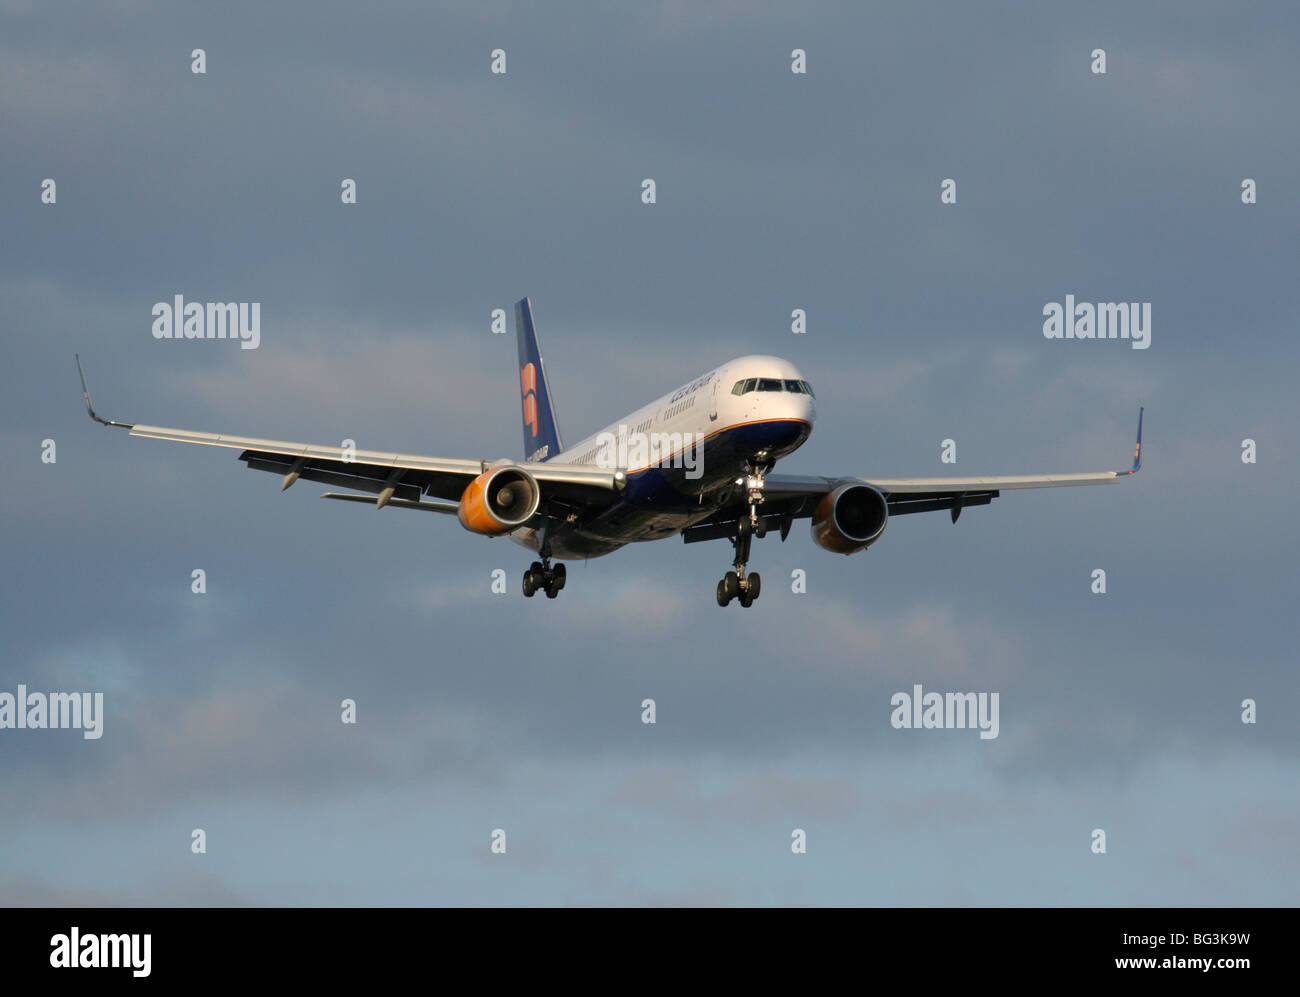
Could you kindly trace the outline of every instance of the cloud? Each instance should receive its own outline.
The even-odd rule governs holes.
[[[251,906],[251,901],[232,889],[216,875],[174,870],[170,878],[155,874],[144,886],[124,893],[115,889],[104,890],[63,884],[29,875],[0,876],[0,907],[28,908],[181,907],[230,907]]]
[[[817,654],[797,658],[804,673],[892,682],[910,691],[913,679],[927,684],[950,683],[944,690],[988,691],[999,687],[1023,667],[1027,651],[1020,640],[979,619],[959,619],[951,608],[920,605],[909,608],[901,618],[880,618],[861,607],[832,598],[809,599],[797,628],[783,630],[778,639],[785,654],[795,656],[811,635],[816,635]]]
[[[1173,36],[1165,12],[1109,2],[1074,11],[808,11],[734,3],[601,10],[312,5],[313,44],[293,46],[306,8],[235,2],[220,11],[138,4],[74,18],[11,0],[0,55],[6,135],[0,172],[16,181],[0,253],[0,300],[10,328],[0,403],[6,581],[0,689],[26,678],[109,693],[102,741],[0,732],[0,795],[23,803],[3,832],[0,893],[42,902],[214,902],[981,903],[1270,902],[1281,895],[1249,851],[1279,856],[1295,815],[1275,804],[1294,769],[1297,702],[1291,630],[1297,409],[1290,295],[1296,208],[1283,194],[1296,152],[1294,14],[1226,21],[1215,4],[1184,4]],[[909,475],[1127,467],[1137,404],[1148,406],[1144,474],[1113,488],[1005,494],[987,509],[898,519],[870,552],[842,559],[813,547],[806,530],[756,546],[765,595],[751,610],[713,606],[712,587],[732,556],[726,545],[639,544],[570,570],[561,598],[522,600],[518,580],[532,552],[470,535],[449,517],[374,514],[245,472],[230,453],[134,439],[85,419],[70,358],[80,350],[100,408],[113,417],[204,430],[450,456],[508,456],[521,452],[514,338],[488,332],[488,315],[526,293],[534,299],[565,436],[571,442],[721,361],[752,352],[788,356],[819,390],[818,429],[779,472]],[[1003,693],[997,742],[891,730],[888,695],[913,686]],[[1153,348],[1044,341],[1040,307],[1067,294],[1154,302]],[[152,340],[150,304],[173,294],[263,302],[262,348]],[[225,821],[202,880],[158,864],[153,846],[200,812]],[[1101,810],[1118,828],[1106,870],[1064,860]],[[818,824],[806,865],[785,869],[792,812]],[[486,830],[508,819],[519,866],[486,861]],[[115,857],[64,882],[33,876],[99,850]],[[1089,74],[1087,52],[1100,43],[1111,54],[1107,77]],[[1258,697],[1261,724],[1243,728],[1236,704]],[[492,77],[487,53],[506,46],[511,73]],[[939,440],[958,440],[958,467],[938,465]],[[188,73],[192,47],[208,48],[208,76]],[[1240,204],[1239,182],[1260,180],[1260,204]],[[785,588],[794,566],[809,571],[807,596]],[[58,205],[38,201],[44,176],[59,178]],[[788,72],[793,47],[809,51],[808,76]],[[208,570],[208,595],[188,592],[192,567]],[[342,177],[359,180],[359,203],[339,203]],[[959,204],[938,204],[943,178],[958,180]],[[1108,569],[1108,595],[1087,591],[1095,566]],[[355,728],[338,722],[343,697],[359,702]],[[808,309],[808,334],[789,333],[792,308]],[[643,177],[659,181],[657,205],[639,202]],[[659,724],[639,723],[643,698],[657,699]],[[39,462],[43,438],[58,439],[58,464]],[[1259,441],[1259,464],[1239,462],[1246,436]],[[933,862],[978,851],[969,868]]]

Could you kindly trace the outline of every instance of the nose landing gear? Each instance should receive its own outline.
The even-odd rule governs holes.
[[[734,570],[728,571],[718,583],[716,597],[719,606],[726,607],[734,599],[738,599],[742,607],[749,608],[758,597],[761,590],[761,577],[758,572],[747,572],[746,567],[749,556],[754,530],[749,520],[741,519],[738,523],[738,531],[733,543],[735,554],[733,565]]]
[[[749,504],[748,514],[737,521],[737,533],[733,541],[734,551],[733,570],[728,572],[718,584],[716,596],[719,607],[726,607],[734,599],[738,599],[742,607],[749,608],[761,592],[761,578],[758,572],[746,572],[753,537],[763,537],[766,532],[766,523],[759,508],[763,501],[764,476],[774,463],[764,454],[760,454],[746,466],[746,475],[737,479],[736,484],[745,488]]]

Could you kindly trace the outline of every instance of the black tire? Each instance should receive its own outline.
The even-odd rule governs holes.
[[[719,607],[726,607],[731,600],[726,590],[726,579],[718,581],[716,597]]]
[[[554,599],[559,595],[559,587],[553,584],[551,584],[546,586],[545,591],[547,598]]]
[[[534,596],[537,587],[534,574],[531,570],[525,572],[523,579],[523,592],[524,596],[530,598]]]
[[[734,571],[728,571],[724,577],[723,582],[728,599],[729,600],[740,595],[739,575]]]
[[[553,582],[557,590],[562,590],[565,586],[567,574],[564,564],[556,564],[553,569]]]
[[[746,579],[746,594],[750,597],[751,601],[755,600],[759,597],[761,589],[761,576],[756,572],[751,572]]]
[[[766,520],[760,516],[757,524],[754,529],[754,534],[756,538],[761,538],[765,537],[767,530]]]
[[[543,564],[539,561],[533,561],[529,568],[529,571],[535,573],[537,577],[541,577],[543,570]]]
[[[753,598],[746,593],[742,593],[739,597],[740,605],[744,608],[749,608],[752,604]]]
[[[737,538],[742,539],[750,535],[752,531],[752,527],[747,514],[738,520],[737,529]]]

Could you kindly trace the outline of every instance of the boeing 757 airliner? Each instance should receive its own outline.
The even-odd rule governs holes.
[[[760,594],[760,574],[748,570],[752,539],[776,528],[784,542],[795,519],[810,518],[812,538],[821,548],[844,555],[864,550],[880,539],[890,516],[948,509],[954,524],[964,507],[988,504],[1004,490],[1061,486],[1111,484],[1140,470],[1142,409],[1131,470],[1045,475],[917,478],[791,476],[771,473],[775,463],[808,440],[817,414],[814,391],[793,364],[773,356],[742,356],[713,369],[569,448],[563,445],[527,297],[516,304],[519,381],[523,413],[524,459],[489,460],[418,456],[189,431],[113,421],[96,415],[82,374],[83,397],[92,420],[127,429],[134,436],[237,449],[248,468],[281,474],[283,491],[301,478],[369,494],[324,493],[323,498],[456,515],[465,530],[489,536],[506,535],[539,555],[522,577],[525,597],[541,590],[554,599],[566,583],[565,565],[553,559],[587,559],[607,554],[629,543],[682,535],[686,543],[728,537],[734,548],[732,567],[718,583],[715,596],[720,607],[735,599],[748,608]]]

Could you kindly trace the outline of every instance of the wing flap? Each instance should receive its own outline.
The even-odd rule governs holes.
[[[385,505],[401,508],[455,515],[459,510],[459,504],[437,502],[415,501],[393,498]],[[377,504],[378,499],[359,495],[328,492],[321,495],[322,498],[366,504],[373,506]]]
[[[1113,484],[1130,472],[1107,472],[1028,475],[1002,475],[965,478],[865,478],[857,479],[878,489],[887,495],[913,493],[950,493],[1007,490],[1050,487]]]
[[[373,465],[338,465],[352,470],[338,470],[315,463],[305,463],[300,467],[296,467],[296,462],[278,455],[245,451],[240,457],[250,469],[286,475],[292,472],[299,478],[325,484],[379,493],[386,487],[393,487],[395,497],[410,501],[418,501],[430,483],[423,481],[419,482],[397,481],[390,485],[383,473],[383,469]],[[371,468],[380,476],[367,475],[366,471]]]

